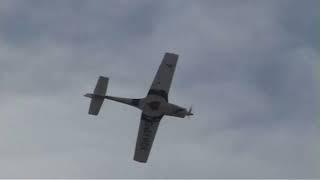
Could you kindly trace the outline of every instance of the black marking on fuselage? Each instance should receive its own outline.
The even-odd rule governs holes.
[[[131,104],[134,106],[138,107],[140,102],[140,99],[132,99]]]
[[[148,95],[156,95],[162,97],[166,100],[167,103],[168,101],[168,96],[167,92],[163,90],[151,89],[150,89],[148,93]]]
[[[159,109],[161,102],[157,101],[153,101],[149,103],[146,104],[149,106],[152,111],[155,111]]]
[[[182,109],[178,109],[173,113],[176,114],[180,112],[185,110],[181,108]]]

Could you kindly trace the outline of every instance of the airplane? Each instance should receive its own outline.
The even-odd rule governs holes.
[[[98,115],[104,100],[105,99],[111,100],[129,105],[137,108],[142,111],[140,121],[139,129],[137,138],[136,143],[135,151],[133,159],[138,162],[145,163],[147,162],[155,136],[160,122],[164,115],[168,116],[172,116],[182,118],[193,115],[191,106],[188,111],[187,109],[174,104],[169,103],[168,99],[168,95],[171,84],[177,63],[178,58],[178,54],[170,53],[166,52],[164,56],[156,74],[154,78],[151,86],[145,98],[139,98],[135,99],[111,96],[106,95],[106,91],[108,86],[109,78],[107,77],[100,76],[98,80],[93,93],[88,93],[83,96],[91,98],[88,114],[93,115]]]

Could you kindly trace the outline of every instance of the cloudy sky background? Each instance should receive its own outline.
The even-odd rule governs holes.
[[[320,146],[318,142],[319,134],[316,124],[317,115],[317,100],[316,65],[318,60],[317,49],[319,49],[317,29],[319,0],[285,0],[197,1],[179,0],[162,1],[140,0],[89,1],[81,0],[0,0],[0,133],[0,178],[315,178],[320,176],[316,171],[320,168]],[[95,117],[87,115],[89,101],[82,94],[92,91],[99,75],[110,76],[108,95],[144,98],[165,52],[173,52],[180,55],[169,97],[171,102],[187,107],[193,104],[195,116],[189,120],[169,117],[164,117],[160,125],[148,163],[142,164],[133,161],[134,148],[140,119],[140,111],[131,107],[106,101],[99,116]]]

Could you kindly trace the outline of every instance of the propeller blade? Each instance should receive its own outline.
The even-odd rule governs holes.
[[[192,110],[192,105],[191,105],[188,111],[188,116],[189,116],[193,115]]]

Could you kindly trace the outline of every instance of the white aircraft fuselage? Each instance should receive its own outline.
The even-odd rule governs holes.
[[[151,95],[148,95],[144,98],[136,99],[126,98],[111,96],[104,96],[104,98],[132,106],[137,108],[143,111],[146,116],[155,117],[164,115],[178,117],[183,118],[186,116],[194,115],[192,113],[187,111],[187,109],[174,104],[168,103],[166,99],[164,97],[157,95],[153,94],[149,94]],[[93,94],[89,94],[89,93],[84,96],[89,97],[96,96]]]

